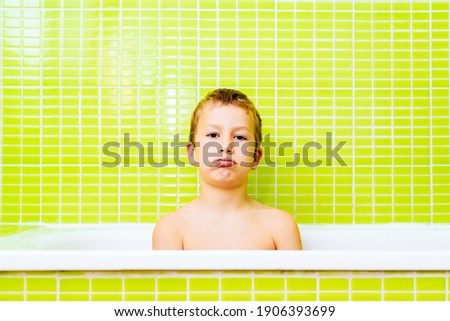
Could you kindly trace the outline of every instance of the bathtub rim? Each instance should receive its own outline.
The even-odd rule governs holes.
[[[0,249],[0,271],[100,271],[135,270],[274,270],[288,271],[292,270],[319,271],[450,271],[450,250],[369,250],[314,250],[292,251],[213,250],[172,251],[136,250],[84,250]],[[381,230],[385,228],[427,229],[432,228],[449,230],[450,224],[397,224],[359,225],[308,225],[298,224],[300,228],[321,229],[346,228],[354,229],[367,228]],[[41,229],[50,228],[54,230],[67,230],[81,228],[99,228],[100,225],[109,229],[122,228],[139,225],[144,229],[155,227],[153,223],[105,223],[103,224],[44,224],[34,225],[35,229],[27,230],[7,237],[29,232],[37,232]]]
[[[236,270],[321,271],[450,271],[450,251],[389,251],[294,251],[150,251],[35,251],[0,251],[0,271],[107,271],[130,270]]]

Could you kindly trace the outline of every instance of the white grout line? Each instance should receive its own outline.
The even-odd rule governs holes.
[[[82,117],[81,113],[82,107],[82,86],[83,56],[83,20],[84,22],[83,15],[84,10],[80,1],[80,15],[79,54],[78,58],[79,66],[79,74],[78,78],[80,87],[78,93],[78,136],[79,140],[78,143],[78,147],[79,175],[78,198],[78,223],[82,223],[82,189],[83,183],[82,179],[83,175],[82,156]]]
[[[118,103],[116,107],[118,112],[118,140],[120,143],[122,135],[121,136],[122,128],[121,118],[122,90],[122,71],[121,67],[122,61],[122,23],[123,19],[122,15],[123,11],[119,9],[119,35],[118,58],[118,98],[117,96]],[[121,178],[122,175],[121,170],[122,166],[118,166],[118,181],[117,188],[118,186],[117,199],[118,202],[117,207],[117,222],[120,223],[121,221],[121,183],[122,185]],[[119,0],[120,8],[124,7],[123,6],[124,0]],[[131,167],[131,160],[130,165]]]
[[[157,97],[156,99],[157,103],[156,112],[157,110],[156,117],[157,139],[157,144],[159,148],[161,144],[160,128],[161,114],[161,99],[160,95],[161,91],[161,72],[162,74],[161,65],[161,50],[162,46],[161,25],[162,18],[161,17],[161,4],[163,0],[159,0],[158,7],[158,38],[158,66],[156,67],[157,73],[157,86],[156,93]],[[161,212],[161,167],[157,167],[157,212],[159,216]]]
[[[154,301],[159,301],[158,292],[158,282],[160,275],[161,274],[157,273],[154,278],[155,281],[154,286]]]
[[[430,181],[430,222],[434,224],[434,202],[433,179],[433,134],[432,136],[433,128],[433,86],[432,81],[433,77],[432,72],[433,68],[432,63],[433,59],[432,44],[432,21],[433,23],[432,14],[433,10],[432,9],[432,0],[427,4],[429,4],[429,63],[429,94],[430,92],[429,98],[430,114],[429,118],[430,134],[429,141],[430,139],[430,147],[429,149],[430,153],[429,158],[430,156],[430,166],[429,164],[430,174],[429,173]]]
[[[315,295],[316,293],[316,301],[320,301],[320,275],[318,271],[315,271],[314,274],[315,274],[316,288]]]
[[[409,19],[410,27],[410,54],[409,52],[410,57],[409,64],[410,62],[409,70],[410,74],[409,77],[410,89],[409,87],[410,95],[410,130],[411,136],[410,140],[411,144],[410,150],[411,154],[410,157],[411,161],[410,174],[410,184],[411,214],[411,223],[414,223],[414,170],[415,166],[414,159],[415,159],[414,154],[414,115],[413,100],[414,102],[413,91],[414,90],[413,81],[414,77],[413,72],[413,21],[412,0],[410,0],[409,5],[409,9],[410,21]],[[394,144],[394,140],[392,143]]]
[[[445,277],[446,286],[445,287],[445,301],[450,301],[450,293],[449,288],[450,284],[449,283],[450,275],[449,271],[447,271]]]
[[[59,271],[58,271],[56,272],[55,273],[56,289],[56,301],[61,301],[61,293],[60,286],[61,276]]]
[[[255,106],[259,111],[259,94],[260,96],[258,80],[259,78],[259,34],[260,33],[256,32],[255,43],[256,47],[255,50],[256,54],[255,69],[255,75],[256,79],[255,84],[255,95],[254,100]],[[256,172],[253,176],[254,178],[254,186],[253,190],[255,199],[258,199],[258,180],[259,174],[258,176]],[[255,5],[255,19],[256,31],[260,30],[259,29],[259,10],[258,1]],[[262,123],[261,126],[260,130],[262,131]]]
[[[43,54],[43,42],[41,39],[40,44],[40,61],[39,65],[40,81],[39,85],[40,89],[39,106],[39,156],[40,167],[39,184],[40,191],[39,196],[39,222],[43,222],[43,165],[43,108],[43,61],[44,63]],[[45,19],[43,7],[44,7],[43,3],[40,3],[40,30],[40,37],[44,37],[44,30],[43,26]],[[1,172],[2,168],[0,159],[0,195],[2,195],[1,186]],[[2,146],[1,141],[3,135],[0,135],[0,146]],[[0,216],[0,223],[1,221],[1,214]],[[1,120],[0,123],[4,123]]]
[[[218,278],[219,283],[218,294],[218,299],[219,301],[223,301],[222,293],[223,293],[222,285],[223,279],[223,271],[219,271],[215,276],[219,277]]]
[[[181,49],[180,51],[181,46],[180,42],[181,34],[180,27],[182,19],[181,18],[180,1],[177,8],[177,16],[178,20],[177,25],[177,69],[178,74],[177,81],[177,95],[176,99],[177,103],[176,109],[177,113],[177,120],[176,122],[177,134],[180,134],[181,130],[180,128],[182,123],[181,116],[181,99],[182,93],[181,95],[182,89],[181,91],[182,86],[181,81]],[[175,206],[177,210],[180,206],[180,196],[181,192],[180,187],[180,167],[174,164],[174,168],[176,169],[176,181],[177,185],[176,192],[176,202]],[[173,152],[180,156],[180,151],[181,147],[175,147],[177,150]],[[181,134],[179,140],[182,141]]]
[[[137,85],[137,118],[138,126],[137,124],[138,138],[138,142],[142,142],[141,133],[141,97],[141,86],[142,82],[141,65],[141,58],[142,36],[142,12],[141,10],[143,1],[139,0],[138,23],[138,41],[137,52],[138,50],[137,59],[137,76],[138,80]],[[138,218],[137,219],[138,223],[141,223],[142,216],[141,201],[141,190],[142,186],[141,181],[141,176],[143,171],[138,164],[137,171],[137,192],[138,190],[137,209],[138,207],[137,214]],[[140,153],[137,161],[140,163]],[[144,167],[146,162],[144,158]]]
[[[219,52],[220,54],[220,48],[219,44],[220,38],[219,32],[220,28],[219,21],[219,0],[216,0],[215,3],[216,7],[215,11],[216,17],[216,44],[216,58],[215,56],[216,62],[215,61],[216,67],[216,76],[217,74],[215,87],[219,89],[220,83],[219,79],[221,79],[220,72],[220,57]]]
[[[4,88],[3,79],[4,76],[3,73],[4,68],[3,63],[4,58],[3,55],[4,51],[3,42],[2,40],[0,43],[0,88]],[[3,149],[0,149],[0,195],[3,195]],[[3,108],[0,108],[0,124],[4,124],[3,115]],[[3,143],[3,138],[4,134],[3,131],[0,135],[0,146],[4,146]],[[0,97],[0,106],[4,106],[3,91]],[[0,14],[0,26],[4,26],[3,14]],[[0,209],[3,213],[3,197],[0,197]],[[0,39],[4,39],[3,28],[0,28]],[[4,216],[0,215],[0,224],[3,223],[3,217]],[[2,10],[3,8],[3,2],[2,4]]]
[[[235,79],[236,83],[235,84],[235,88],[240,89],[239,86],[239,0],[235,0],[235,4],[236,8],[235,12],[236,16],[235,27],[235,40],[236,48],[235,52],[237,59],[236,57],[235,74]]]
[[[88,292],[89,297],[89,301],[92,301],[93,286],[92,285],[93,281],[92,280],[93,273],[92,272],[88,272],[86,275],[88,279],[89,285],[89,294]]]
[[[274,138],[273,136],[274,142],[278,140],[277,130],[278,126],[278,76],[279,72],[278,67],[278,12],[279,14],[278,6],[278,2],[275,3],[274,22],[275,49],[274,52],[274,73],[275,77],[274,82],[275,86],[274,91],[275,94],[274,99]],[[277,165],[274,168],[274,178],[275,184],[278,184],[278,176]],[[274,190],[275,195],[274,200],[274,207],[277,208],[278,206],[278,195],[276,190]],[[277,162],[278,158],[275,151],[274,159],[275,157],[275,162]]]
[[[332,89],[333,93],[332,118],[332,133],[333,137],[336,137],[336,93],[336,49],[335,45],[336,33],[336,10],[335,3],[332,3],[333,7],[332,11],[333,17],[332,26],[332,56],[333,54],[332,61],[332,78],[333,87]],[[338,165],[332,163],[332,159],[330,159],[330,166],[332,166],[333,175],[333,183],[332,208],[333,224],[336,224],[336,215],[337,217],[336,208],[336,193],[337,195],[336,186],[336,166]]]
[[[372,224],[375,224],[375,205],[376,201],[375,197],[376,193],[375,188],[375,157],[374,159],[375,151],[375,126],[376,126],[375,122],[376,118],[375,114],[374,93],[374,45],[375,44],[374,39],[373,25],[374,21],[373,8],[373,4],[371,4],[371,21],[372,25],[371,36],[371,91],[371,112],[372,146],[372,182],[371,180],[372,188]]]
[[[252,294],[251,299],[253,301],[255,301],[255,271],[251,271],[250,273],[251,281],[251,296]]]
[[[22,272],[22,276],[24,281],[23,296],[23,300],[26,301],[27,301],[27,292],[28,294],[27,287],[28,287],[27,283],[28,279],[28,275],[24,272]]]
[[[191,274],[187,274],[185,277],[186,287],[186,301],[191,301],[190,294],[191,293],[190,288],[190,283],[192,275]]]
[[[125,301],[125,292],[126,294],[125,287],[125,275],[123,274],[120,275],[121,285],[121,300],[124,301]]]
[[[99,52],[98,56],[99,62],[98,85],[98,95],[97,102],[98,106],[97,113],[97,123],[99,134],[100,140],[100,144],[104,143],[103,142],[102,123],[102,112],[103,82],[102,84],[103,76],[103,19],[104,21],[103,12],[103,0],[100,0],[100,10],[99,8],[100,15],[99,24],[100,22],[99,33]],[[98,222],[101,222],[102,206],[102,187],[105,184],[102,184],[103,172],[103,166],[100,166],[100,173],[99,182],[100,184],[98,192]],[[99,153],[98,157],[101,162],[103,155],[99,148]]]
[[[20,197],[19,195],[20,201],[20,214],[19,212],[20,218],[20,222],[23,223],[23,165],[23,131],[24,126],[23,121],[23,96],[24,98],[23,89],[23,68],[24,70],[23,62],[24,58],[23,41],[23,36],[24,32],[23,27],[24,22],[23,21],[23,11],[21,10],[20,19],[20,35],[21,41],[20,56],[20,89],[21,93],[20,98],[20,158]]]
[[[393,100],[394,93],[393,89],[394,81],[394,75],[393,68],[394,64],[393,51],[394,43],[393,38],[394,40],[393,33],[393,25],[391,22],[389,31],[390,33],[390,71],[390,102],[391,124],[392,128],[391,133],[391,140],[393,145],[391,149],[391,222],[395,222],[395,169],[396,165],[395,164],[395,138],[394,131],[395,127],[394,106],[394,98]],[[392,1],[390,4],[390,16],[392,20],[393,14]]]
[[[197,103],[200,100],[201,96],[201,85],[200,78],[201,80],[200,63],[200,1],[196,1],[197,7],[196,6],[197,17],[197,29],[196,27],[197,35],[196,47],[197,51],[197,62],[196,60],[197,68],[197,72],[196,91],[197,95],[196,99]],[[196,195],[199,195],[200,190],[199,181],[200,175],[198,170],[196,170],[194,176],[195,174],[196,180],[195,186],[196,188]]]
[[[59,165],[59,204],[58,223],[61,224],[62,222],[62,176],[63,178],[62,170],[63,166],[60,166],[63,164],[62,159],[62,127],[63,129],[62,122],[63,117],[62,104],[62,96],[63,88],[62,83],[63,79],[62,75],[63,65],[63,58],[60,54],[59,59],[59,111]],[[64,24],[64,10],[60,10],[60,23],[61,33],[59,34],[60,38],[59,45],[59,50],[61,54],[64,50],[64,35],[65,31]],[[64,8],[64,4],[65,0],[61,0],[61,8]]]
[[[356,133],[355,132],[355,115],[356,111],[355,104],[355,97],[354,93],[355,83],[355,52],[354,47],[355,49],[355,4],[356,3],[352,2],[352,52],[352,86],[352,142],[353,140],[352,147],[352,224],[356,223],[355,217],[356,215],[356,191],[355,187],[356,183],[356,177],[355,173],[357,168],[355,161],[356,157],[355,156]]]
[[[294,150],[293,154],[294,158],[294,164],[296,163],[295,156],[295,146],[297,146],[297,123],[298,125],[297,118],[297,66],[297,47],[298,46],[294,45],[294,103],[293,107],[294,111],[294,129],[293,127],[294,135]],[[297,167],[298,166],[294,165],[293,169],[293,195],[294,199],[293,201],[294,205],[294,209],[292,214],[295,221],[298,222],[297,218],[296,220],[298,207],[297,206]],[[297,2],[294,2],[294,24],[297,20]],[[297,33],[294,29],[294,44],[297,44]],[[258,29],[258,24],[256,28]],[[258,74],[257,77],[258,80]],[[286,293],[286,287],[285,290]],[[258,21],[258,16],[257,19]]]
[[[345,274],[347,274],[348,286],[348,290],[347,288],[348,294],[348,301],[352,301],[352,287],[353,275],[352,271],[349,271]]]
[[[314,42],[313,49],[313,81],[314,85],[313,90],[313,141],[317,143],[316,132],[317,128],[316,124],[317,116],[317,106],[316,93],[317,95],[316,86],[317,75],[316,72],[317,71],[316,56],[317,50],[316,45],[317,23],[316,18],[317,4],[318,3],[314,2],[314,8],[312,12],[313,14],[313,35],[314,39],[313,44]],[[316,181],[317,171],[316,165],[313,169],[313,210],[314,224],[317,224],[317,197],[316,193],[317,189]],[[314,149],[314,162],[316,162],[317,151],[318,150]]]

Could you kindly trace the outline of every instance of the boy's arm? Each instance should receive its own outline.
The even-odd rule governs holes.
[[[298,226],[291,214],[281,210],[277,210],[273,224],[273,236],[277,251],[278,250],[303,250],[302,245],[301,238]]]
[[[181,236],[178,231],[177,226],[173,219],[170,215],[162,218],[158,221],[154,229],[152,237],[152,246],[153,250],[183,250],[183,244]]]

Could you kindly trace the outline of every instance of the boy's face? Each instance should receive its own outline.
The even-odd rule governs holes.
[[[255,158],[255,148],[254,125],[251,116],[242,108],[232,105],[227,105],[215,106],[205,105],[198,121],[195,136],[195,142],[200,144],[194,148],[190,143],[187,147],[188,156],[198,162],[201,178],[214,185],[219,185],[225,187],[229,187],[241,184],[246,183],[248,173],[251,169],[255,169],[259,162],[262,152],[261,148],[257,149]]]

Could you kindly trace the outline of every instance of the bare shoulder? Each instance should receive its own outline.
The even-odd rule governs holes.
[[[295,225],[297,226],[295,221],[292,215],[286,211],[280,209],[269,207],[267,207],[260,210],[261,216],[270,226],[278,227],[282,227],[288,225]]]
[[[152,246],[153,250],[179,250],[183,249],[183,245],[180,231],[180,227],[181,215],[182,211],[178,210],[174,212],[166,215],[159,219],[155,226],[152,237]]]
[[[302,250],[302,245],[300,233],[298,226],[295,220],[291,214],[283,210],[275,208],[270,207],[266,207],[260,210],[261,216],[267,226],[269,226],[272,233],[273,238],[276,245],[277,250]]]
[[[175,229],[178,225],[178,221],[180,220],[179,215],[180,217],[178,210],[176,211],[165,215],[158,220],[155,227],[162,227]]]

